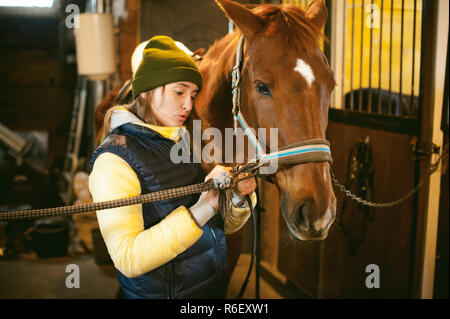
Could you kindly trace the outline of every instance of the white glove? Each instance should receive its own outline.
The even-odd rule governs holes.
[[[189,210],[194,220],[195,220],[199,227],[203,227],[217,212],[217,211],[205,198],[202,194],[196,204],[195,204],[189,208]]]
[[[199,226],[202,227],[216,214],[219,208],[218,200],[219,196],[219,192],[215,189],[202,193],[197,203],[192,206],[189,210],[192,216]],[[218,165],[205,177],[205,181],[213,178],[216,186],[220,186],[219,184],[227,183],[226,178],[228,176],[228,172],[232,169],[222,166]]]

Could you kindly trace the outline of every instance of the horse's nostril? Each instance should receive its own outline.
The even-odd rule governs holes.
[[[308,228],[307,208],[307,205],[306,204],[302,204],[295,213],[294,217],[295,223],[296,225],[306,227],[304,228]]]
[[[291,220],[293,225],[302,236],[309,239],[314,240],[323,239],[327,236],[330,223],[331,218],[332,220],[331,210],[327,208],[323,211],[318,209],[316,203],[310,200],[304,200],[297,205],[295,210],[293,210]]]

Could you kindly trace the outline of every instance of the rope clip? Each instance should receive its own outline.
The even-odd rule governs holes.
[[[232,178],[230,174],[227,172],[221,172],[213,179],[214,181],[214,187],[217,189],[222,190],[230,187],[232,182]]]

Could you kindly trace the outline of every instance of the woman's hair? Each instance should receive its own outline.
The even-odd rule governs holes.
[[[164,85],[154,89],[140,93],[135,100],[128,104],[113,107],[109,109],[105,115],[104,119],[103,132],[103,138],[106,138],[109,134],[111,123],[111,118],[114,111],[119,108],[123,108],[127,110],[132,113],[145,123],[155,125],[162,125],[157,119],[154,115],[152,111],[152,106],[158,103],[162,103],[162,94],[164,90]]]

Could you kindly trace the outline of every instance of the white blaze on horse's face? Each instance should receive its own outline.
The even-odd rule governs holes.
[[[301,74],[307,82],[309,86],[310,87],[312,83],[315,79],[314,73],[309,64],[307,64],[304,60],[300,59],[297,59],[296,67],[293,70]]]

